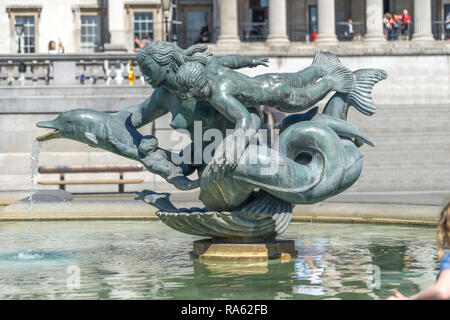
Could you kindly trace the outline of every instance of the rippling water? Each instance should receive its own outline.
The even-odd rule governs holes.
[[[12,222],[0,224],[0,299],[325,299],[383,299],[390,295],[395,288],[408,296],[433,283],[438,273],[438,264],[435,247],[435,229],[427,228],[356,224],[292,223],[282,238],[295,239],[299,255],[297,259],[288,263],[277,262],[246,264],[204,264],[190,258],[188,253],[192,248],[192,241],[200,238],[172,231],[160,222],[114,221],[99,221],[95,222],[40,222],[35,224],[33,231],[33,247],[29,248],[27,234],[28,222]],[[73,281],[79,272],[79,282]]]

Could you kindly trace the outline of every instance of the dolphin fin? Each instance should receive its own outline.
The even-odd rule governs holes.
[[[93,142],[93,143],[97,145],[98,143],[98,141],[95,135],[89,132],[85,132],[84,134],[86,138]]]
[[[356,127],[350,123],[344,120],[325,114],[318,114],[311,120],[323,123],[326,125],[338,134],[338,136],[342,137],[355,139],[355,144],[360,146],[363,143],[365,143],[373,147],[374,147],[373,142],[369,139],[362,135]]]
[[[324,51],[319,51],[315,53],[313,60],[312,65],[321,67],[325,72],[324,78],[332,80],[333,84],[333,90],[338,92],[345,93],[349,93],[352,88],[353,78],[353,74],[350,69],[344,66],[337,57],[333,53]]]
[[[364,114],[369,116],[374,114],[376,109],[373,102],[371,95],[373,86],[380,81],[387,78],[387,74],[384,70],[378,69],[358,69],[353,74],[354,76],[353,87],[351,91],[348,96],[348,104],[355,107],[359,111]]]

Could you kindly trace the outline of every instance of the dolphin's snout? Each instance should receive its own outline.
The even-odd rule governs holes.
[[[60,137],[59,136],[59,134],[60,128],[59,128],[55,125],[54,121],[41,121],[36,124],[37,127],[41,128],[54,129],[54,131],[40,136],[36,138],[39,141],[44,141],[56,138]]]
[[[42,128],[59,129],[55,126],[54,121],[41,121],[37,123],[36,126]]]

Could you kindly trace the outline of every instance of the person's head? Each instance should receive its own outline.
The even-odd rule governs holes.
[[[52,40],[50,42],[49,40],[48,49],[49,50],[56,50],[56,42]]]
[[[403,15],[406,16],[408,15],[408,10],[406,9],[403,10]]]
[[[446,205],[441,213],[438,226],[437,244],[438,250],[438,255],[439,259],[441,259],[443,255],[443,248],[450,248],[450,203],[446,203],[448,204]]]
[[[203,62],[205,65],[208,60],[207,56],[203,54],[198,54],[207,51],[207,46],[203,45],[194,45],[185,50],[172,43],[163,41],[153,41],[139,51],[137,55],[137,61],[144,76],[144,80],[155,88],[165,84],[170,86],[176,89],[177,85],[175,78],[176,74],[181,66],[187,62],[192,61],[196,61]]]
[[[346,21],[348,21],[348,23],[352,23],[352,19],[350,18]]]
[[[197,99],[205,99],[209,97],[210,91],[208,80],[207,72],[204,65],[199,62],[188,62],[181,66],[178,71],[176,75],[176,79],[180,93],[184,98],[189,98],[193,97]]]
[[[138,35],[136,34],[134,37],[135,42],[136,41],[139,41],[140,39]]]

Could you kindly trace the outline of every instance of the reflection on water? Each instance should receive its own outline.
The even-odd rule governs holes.
[[[267,263],[202,263],[189,257],[189,252],[196,237],[182,234],[171,230],[159,222],[101,221],[95,222],[40,222],[35,225],[33,233],[34,251],[27,253],[27,223],[0,223],[0,299],[34,299],[38,298],[59,299],[137,299],[384,299],[397,288],[406,295],[410,295],[431,284],[439,271],[435,248],[435,230],[431,228],[419,228],[395,226],[340,224],[293,223],[282,238],[295,239],[299,257],[286,263],[271,261]],[[73,274],[68,271],[74,266],[80,269],[80,289],[72,289],[68,284]]]

